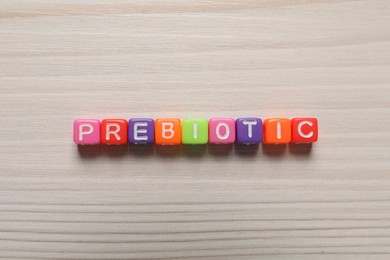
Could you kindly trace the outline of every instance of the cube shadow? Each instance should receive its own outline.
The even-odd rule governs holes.
[[[234,146],[234,149],[235,153],[241,156],[252,156],[256,155],[259,149],[259,144],[237,144],[237,142]]]
[[[143,157],[149,156],[153,156],[155,153],[155,145],[153,144],[129,144],[129,152],[130,156]]]
[[[313,144],[311,143],[290,143],[289,146],[289,152],[292,154],[296,155],[300,155],[305,156],[303,155],[308,155],[311,153]]]
[[[98,144],[96,145],[77,145],[77,147],[80,157],[84,159],[90,159],[95,158],[102,155],[103,151],[102,149],[102,145]]]
[[[279,157],[284,155],[287,149],[287,144],[262,144],[262,148],[265,155],[272,157]]]
[[[233,144],[208,144],[208,151],[210,155],[217,156],[228,156],[231,152],[233,149]]]
[[[103,154],[107,155],[109,157],[121,157],[125,156],[128,152],[128,145],[126,144],[122,144],[124,145],[102,145]]]
[[[199,144],[197,145],[182,145],[182,153],[184,156],[193,157],[200,157],[205,155],[207,151],[207,144]]]

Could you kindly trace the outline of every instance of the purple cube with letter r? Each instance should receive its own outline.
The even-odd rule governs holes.
[[[236,138],[237,143],[242,144],[251,144],[262,143],[263,135],[263,131],[262,120],[259,118],[238,118],[236,121],[236,130],[237,140]]]
[[[134,118],[129,120],[128,131],[129,142],[135,144],[153,144],[154,142],[154,131],[155,133],[154,126],[154,120],[149,118]]]

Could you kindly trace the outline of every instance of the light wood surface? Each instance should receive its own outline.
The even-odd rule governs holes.
[[[141,1],[91,0],[87,1],[1,0],[0,8],[0,259],[102,259],[169,258],[272,259],[390,259],[390,1],[284,0],[191,1],[173,0]],[[319,117],[320,141],[311,147],[219,147],[183,147],[177,151],[170,148],[131,147],[77,148],[72,141],[72,122],[75,118],[166,117],[285,117],[308,116]]]

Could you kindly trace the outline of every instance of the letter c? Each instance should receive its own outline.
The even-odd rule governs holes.
[[[313,137],[314,133],[315,132],[311,131],[308,133],[307,134],[303,133],[302,129],[303,125],[308,125],[312,127],[313,126],[313,122],[309,121],[301,121],[301,123],[300,121],[298,125],[297,129],[298,127],[298,132],[301,137],[305,138],[309,138]]]

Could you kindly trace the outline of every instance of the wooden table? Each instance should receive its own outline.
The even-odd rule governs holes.
[[[281,0],[197,1],[169,0],[143,1],[111,0],[58,1],[44,0],[2,0],[0,8],[0,259],[116,259],[149,258],[292,259],[390,259],[390,2],[386,0],[339,1]],[[76,118],[103,118],[165,117],[196,118],[257,116],[263,118],[309,116],[319,117],[320,141],[312,146],[260,147],[182,147],[178,149],[155,147],[78,147],[72,143],[72,121]]]

